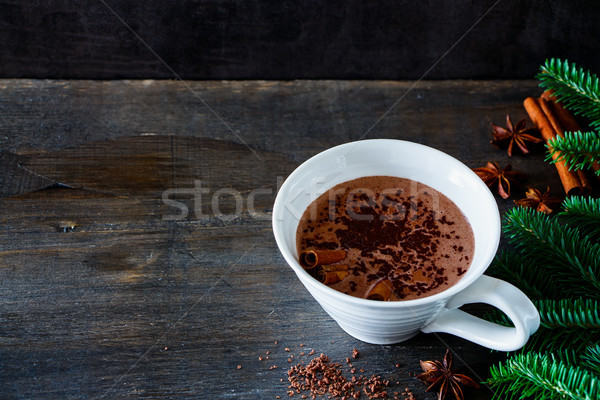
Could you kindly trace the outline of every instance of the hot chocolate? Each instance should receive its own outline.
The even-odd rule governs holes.
[[[352,296],[377,300],[407,300],[429,296],[445,290],[459,281],[469,268],[474,252],[474,239],[471,227],[459,208],[443,194],[423,184],[409,179],[387,176],[368,176],[339,184],[317,198],[305,211],[299,224],[296,236],[297,250],[306,269],[318,279],[335,289]],[[317,255],[327,261],[319,262]]]

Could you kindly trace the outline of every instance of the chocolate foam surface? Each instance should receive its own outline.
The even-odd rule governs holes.
[[[391,296],[386,300],[408,300],[432,295],[440,292],[457,283],[469,268],[474,252],[474,237],[469,223],[459,208],[442,193],[426,185],[409,179],[386,176],[372,176],[355,179],[335,186],[315,200],[304,213],[297,230],[297,246],[298,254],[305,250],[324,249],[344,249],[348,255],[341,263],[348,265],[350,273],[344,280],[328,286],[355,297],[367,298],[376,285],[382,282],[391,289]]]

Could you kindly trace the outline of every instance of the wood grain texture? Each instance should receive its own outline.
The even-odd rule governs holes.
[[[481,1],[437,0],[422,2],[390,0],[376,2],[261,0],[216,0],[167,2],[158,0],[106,0],[95,2],[51,1],[19,2],[0,0],[0,78],[96,79],[149,78],[175,79],[176,75],[186,79],[387,79],[532,78],[547,57],[566,58],[594,71],[600,70],[594,38],[600,37],[599,11],[595,0],[546,1],[490,0]]]
[[[527,157],[509,156],[490,145],[490,122],[500,123],[509,111],[514,120],[525,116],[521,99],[540,92],[534,81],[451,81],[431,82],[353,81],[231,82],[3,80],[0,93],[0,167],[2,180],[0,206],[0,384],[2,398],[59,398],[272,399],[286,396],[286,371],[290,354],[301,360],[300,351],[325,352],[332,360],[343,361],[356,347],[362,354],[354,365],[392,381],[393,391],[410,387],[421,400],[436,398],[409,374],[419,372],[418,359],[441,358],[447,346],[455,352],[457,361],[479,379],[485,379],[489,365],[503,356],[449,335],[422,335],[395,346],[367,345],[347,336],[312,299],[285,264],[272,237],[270,218],[274,196],[281,180],[306,158],[339,143],[366,138],[393,138],[411,140],[436,147],[475,167],[493,159],[529,173],[529,184],[561,190],[555,170],[543,162],[544,153],[540,147]],[[473,399],[487,399],[492,394],[485,389],[470,393]],[[502,211],[513,204],[497,198]]]

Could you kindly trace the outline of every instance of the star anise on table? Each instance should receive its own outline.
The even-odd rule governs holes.
[[[548,186],[547,191],[542,194],[540,190],[533,188],[528,188],[526,192],[526,197],[519,200],[515,200],[515,204],[523,207],[536,209],[534,210],[548,214],[552,213],[554,207],[560,204],[561,200],[557,198],[550,196],[550,191]]]
[[[507,113],[506,122],[506,128],[501,127],[491,123],[493,140],[490,142],[498,147],[502,147],[508,142],[507,154],[512,157],[513,146],[516,145],[524,155],[529,153],[525,142],[540,143],[545,142],[542,138],[532,135],[539,131],[535,128],[525,128],[526,123],[525,119],[521,120],[514,125],[513,125],[509,115]]]
[[[489,187],[497,186],[497,192],[503,199],[507,199],[510,195],[511,187],[511,183],[516,184],[525,177],[525,174],[512,170],[511,164],[507,164],[502,170],[496,162],[488,162],[485,167],[473,168],[473,170],[484,182]]]
[[[430,391],[435,389],[439,389],[438,400],[443,400],[450,391],[453,394],[456,400],[464,400],[464,396],[461,385],[464,385],[479,388],[479,384],[469,377],[463,374],[456,373],[452,368],[452,354],[448,348],[442,361],[419,361],[424,372],[416,377],[430,386],[425,391]]]

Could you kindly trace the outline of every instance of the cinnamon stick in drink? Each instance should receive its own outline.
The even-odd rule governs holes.
[[[387,301],[390,297],[392,295],[392,291],[390,287],[391,283],[388,279],[383,279],[376,284],[367,295],[367,299],[372,300],[383,301]]]
[[[335,264],[337,265],[325,265],[321,267],[317,274],[317,279],[322,283],[327,285],[336,283],[340,282],[344,279],[349,275],[348,265]]]
[[[530,118],[540,131],[541,135],[546,141],[557,136],[558,134],[545,111],[550,112],[545,100],[541,98],[535,98],[529,97],[524,100],[523,104]],[[561,160],[555,163],[556,168],[564,188],[566,195],[581,194],[584,192],[584,187],[579,175],[575,171],[570,171],[565,162]],[[551,157],[555,160],[560,156],[555,154]]]
[[[305,251],[300,254],[300,264],[306,269],[311,269],[317,266],[321,265],[325,265],[334,264],[341,261],[346,258],[346,252],[343,250],[308,250],[310,251]]]

